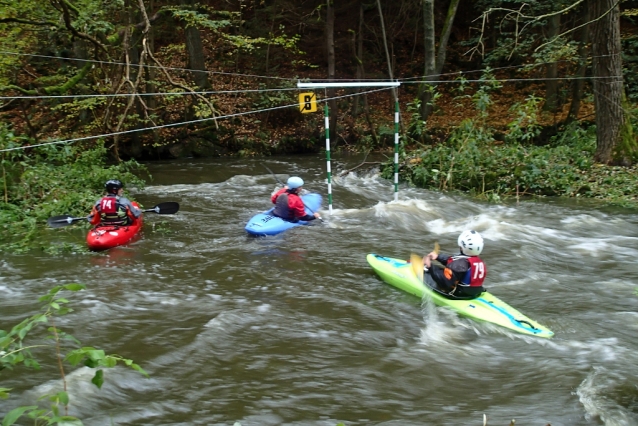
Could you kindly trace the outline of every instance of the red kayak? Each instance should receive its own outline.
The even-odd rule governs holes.
[[[124,226],[118,225],[97,225],[89,231],[86,238],[89,249],[95,251],[100,251],[105,250],[128,243],[130,241],[136,236],[137,236],[143,225],[143,217],[141,214],[132,224]],[[135,207],[139,208],[138,202],[131,202]]]

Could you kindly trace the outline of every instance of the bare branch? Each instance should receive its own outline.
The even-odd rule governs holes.
[[[210,101],[203,96],[199,94],[195,93],[193,89],[187,86],[174,81],[171,77],[166,69],[154,56],[148,47],[144,38],[143,46],[146,53],[157,65],[161,69],[165,76],[171,84],[184,90],[192,93],[196,97],[203,101],[209,108],[211,112],[216,128],[218,128],[218,124],[216,118],[216,112],[213,106]],[[145,32],[148,32],[150,29],[150,21],[146,12],[144,5],[143,0],[137,0],[141,11],[144,18],[145,26]]]
[[[0,18],[0,23],[8,23],[12,22],[24,24],[28,25],[43,26],[57,26],[57,23],[52,21],[33,21],[25,19],[19,18],[2,18],[1,20]]]

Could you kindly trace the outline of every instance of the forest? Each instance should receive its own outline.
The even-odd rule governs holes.
[[[3,230],[12,236],[18,223],[28,230],[51,215],[83,211],[109,174],[140,183],[143,175],[139,162],[190,157],[250,156],[323,153],[328,129],[332,151],[398,153],[399,165],[381,164],[384,178],[398,171],[401,181],[424,188],[461,191],[495,202],[514,196],[561,196],[591,198],[626,206],[637,205],[635,113],[638,96],[636,14],[635,2],[608,0],[537,1],[459,0],[246,1],[72,0],[0,0],[0,173]],[[317,112],[301,112],[299,82],[316,83]],[[345,83],[359,83],[360,87],[338,87]],[[365,85],[391,83],[396,87]],[[327,82],[338,86],[320,88]]]
[[[333,144],[353,149],[378,148],[392,145],[393,98],[398,97],[403,144],[432,144],[447,141],[454,129],[467,117],[473,99],[498,141],[519,129],[536,144],[544,144],[568,123],[596,124],[597,143],[596,160],[602,163],[631,165],[636,148],[631,125],[638,88],[635,81],[636,41],[632,1],[592,0],[519,2],[495,0],[304,1],[197,1],[4,0],[0,18],[0,81],[2,132],[20,136],[18,143],[33,145],[57,140],[87,146],[104,142],[115,159],[149,159],[219,155],[317,151],[323,147],[323,114],[300,114],[297,81],[400,81],[398,90],[366,88],[318,90],[317,100],[329,103]],[[490,93],[476,94],[484,84],[490,84]]]

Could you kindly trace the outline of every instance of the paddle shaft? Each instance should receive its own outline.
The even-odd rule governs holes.
[[[49,226],[54,227],[62,227],[67,226],[73,223],[84,220],[88,220],[88,217],[73,217],[69,215],[64,215],[60,216],[56,216],[49,218],[47,222]],[[144,213],[171,214],[177,213],[179,209],[179,204],[176,202],[167,202],[158,204],[151,209],[147,209],[142,211]]]
[[[265,165],[262,163],[260,164],[274,177],[277,182],[283,186],[285,186],[285,184],[273,173],[271,169],[270,169]]]

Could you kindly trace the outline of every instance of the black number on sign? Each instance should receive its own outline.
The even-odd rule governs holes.
[[[305,95],[304,98],[304,110],[312,110],[312,101],[313,95]]]

